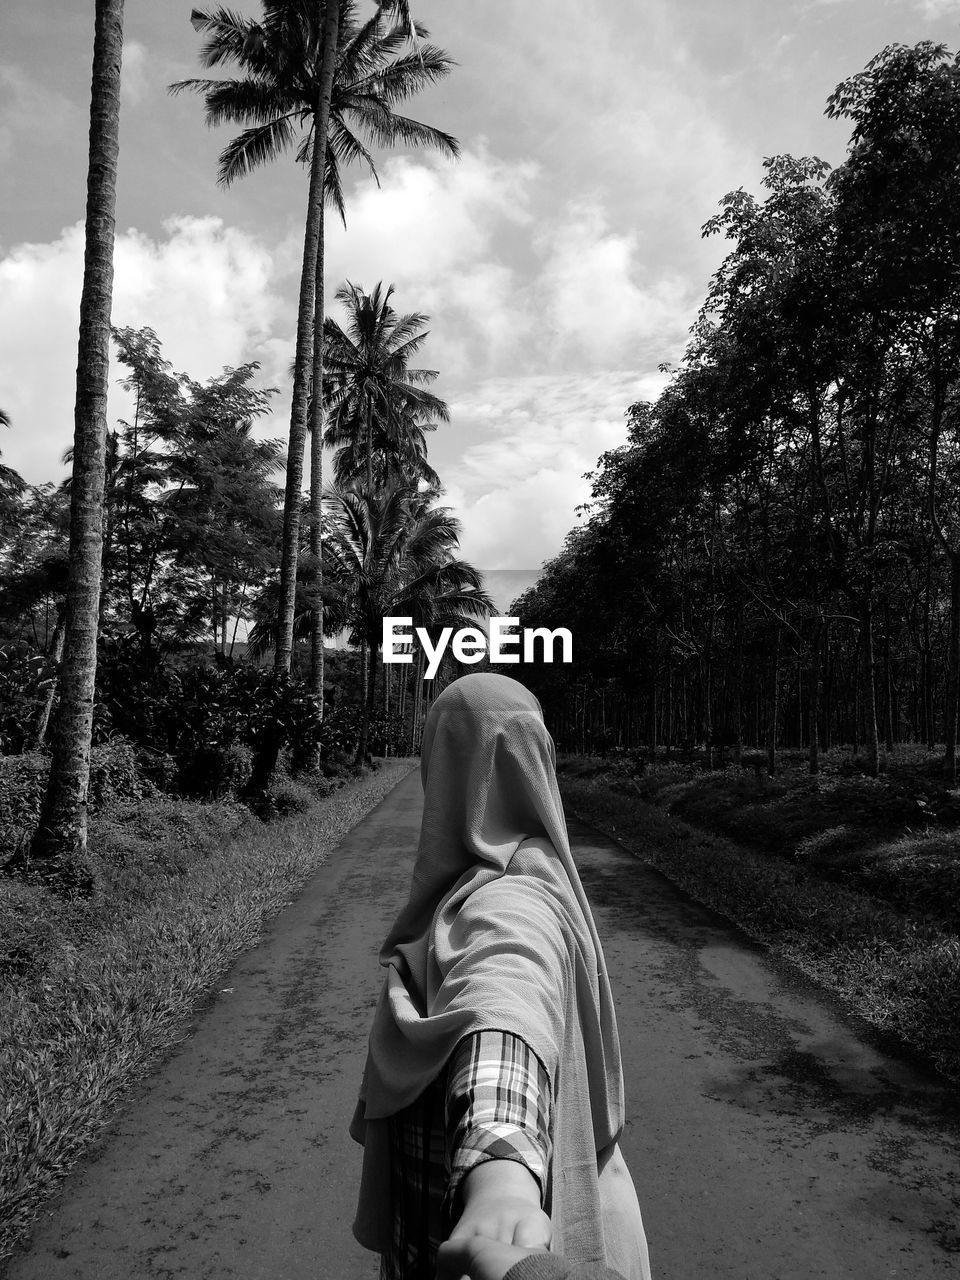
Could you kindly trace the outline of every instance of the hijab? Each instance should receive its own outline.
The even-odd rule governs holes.
[[[577,1261],[604,1260],[597,1181],[597,1156],[616,1142],[623,1125],[623,1088],[618,1036],[609,982],[593,918],[572,857],[555,774],[555,751],[536,698],[520,683],[495,673],[462,676],[438,696],[427,718],[422,749],[423,819],[409,898],[379,952],[386,974],[371,1031],[360,1101],[351,1131],[366,1147],[355,1234],[360,1242],[383,1253],[390,1233],[388,1118],[412,1102],[439,1076],[460,1039],[479,1030],[503,1030],[521,1037],[540,1058],[552,1083],[554,1151],[545,1207],[553,1219],[555,1247]]]

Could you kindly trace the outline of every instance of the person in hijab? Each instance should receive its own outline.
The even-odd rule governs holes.
[[[606,1263],[627,1280],[650,1280],[647,1250],[636,1193],[618,1146],[625,1119],[619,1042],[609,980],[592,915],[573,860],[555,774],[555,751],[537,700],[521,683],[497,673],[461,676],[440,694],[427,717],[422,750],[423,816],[410,896],[379,953],[386,975],[373,1020],[360,1096],[350,1133],[365,1146],[354,1236],[381,1257],[381,1280],[434,1280],[440,1242],[475,1234],[524,1248],[548,1248],[574,1264]]]

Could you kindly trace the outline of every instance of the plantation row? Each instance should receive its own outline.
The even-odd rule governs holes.
[[[568,745],[683,746],[707,751],[765,749],[775,769],[777,744],[804,745],[816,772],[819,745],[846,744],[861,752],[869,774],[898,742],[945,743],[946,776],[955,784],[960,636],[960,63],[942,46],[887,48],[829,98],[827,111],[853,125],[847,158],[836,170],[816,159],[777,156],[766,160],[765,198],[758,200],[741,190],[729,194],[703,234],[726,236],[732,247],[713,278],[684,358],[657,402],[630,407],[627,443],[600,458],[587,517],[518,608],[523,623],[570,627],[577,641],[574,665],[527,672]]]

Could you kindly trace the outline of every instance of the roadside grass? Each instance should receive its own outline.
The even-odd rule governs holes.
[[[344,834],[374,807],[411,766],[409,761],[386,761],[377,772],[350,779],[342,789],[320,798],[303,782],[283,801],[291,815],[264,825],[235,802],[198,803],[157,796],[108,803],[91,824],[90,847],[101,872],[102,892],[90,903],[67,903],[43,888],[0,877],[0,1259],[24,1238],[53,1185],[96,1139],[129,1085],[143,1074],[180,1038],[184,1017],[232,959],[258,941],[266,921],[295,897]]]
[[[560,786],[569,807],[653,864],[700,901],[716,909],[844,999],[849,1006],[878,1029],[891,1033],[953,1079],[960,1079],[960,819],[956,796],[937,779],[939,761],[931,753],[912,751],[890,762],[879,780],[853,773],[849,755],[830,755],[819,778],[810,778],[799,758],[788,761],[780,777],[772,779],[675,763],[649,766],[638,777],[622,765],[588,757],[560,761]]]

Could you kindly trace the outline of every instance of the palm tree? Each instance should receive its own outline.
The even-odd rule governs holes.
[[[370,295],[349,282],[338,288],[335,299],[346,307],[346,330],[329,317],[325,323],[327,426],[326,444],[341,449],[339,472],[342,476],[356,474],[363,460],[367,490],[374,489],[374,453],[390,453],[409,461],[426,454],[422,431],[434,429],[431,418],[449,422],[447,403],[426,389],[438,376],[435,370],[409,368],[409,360],[418,353],[429,333],[423,327],[430,317],[418,312],[397,315],[390,303],[394,288],[378,282]]]
[[[26,482],[15,470],[0,463],[0,534],[4,534],[8,523],[13,523],[20,498],[26,488]],[[0,426],[10,426],[9,414],[0,409]]]
[[[419,420],[419,416],[413,413],[400,412],[396,425],[396,433],[392,438],[378,421],[373,423],[371,475],[374,491],[393,481],[419,481],[432,491],[441,488],[440,478],[427,460],[426,432],[436,430],[436,423]],[[367,481],[367,450],[362,447],[363,431],[351,431],[349,442],[338,447],[333,458],[333,477],[335,486],[342,489],[359,481]]]
[[[488,616],[494,605],[483,588],[480,572],[454,555],[461,527],[448,508],[433,508],[434,492],[418,492],[415,484],[395,480],[378,492],[360,484],[328,493],[332,519],[326,547],[331,570],[332,587],[340,592],[342,614],[349,619],[352,643],[361,645],[361,727],[357,750],[358,763],[366,756],[371,714],[376,698],[377,651],[384,616],[415,616],[418,625],[464,625],[470,620]]]
[[[286,485],[276,668],[289,669],[292,654],[303,459],[311,381],[319,389],[323,383],[323,217],[325,196],[344,215],[340,165],[362,159],[375,173],[372,157],[357,132],[376,144],[432,145],[454,156],[459,153],[455,139],[437,129],[394,112],[393,107],[423,87],[448,75],[452,62],[439,48],[421,43],[429,32],[412,22],[406,0],[378,4],[375,15],[364,24],[357,21],[355,0],[263,0],[263,20],[257,23],[224,9],[193,10],[192,23],[210,35],[201,55],[206,67],[234,63],[245,73],[234,80],[186,80],[170,87],[175,92],[188,88],[205,95],[207,124],[244,123],[250,126],[228,144],[220,158],[219,180],[225,185],[288,149],[299,136],[297,159],[311,167],[301,277]],[[323,396],[315,395],[311,461],[312,529],[315,558],[319,563],[322,424]],[[413,52],[400,53],[412,35],[418,43]],[[395,26],[384,21],[389,13],[399,16]]]
[[[106,428],[117,170],[119,147],[120,77],[123,38],[123,0],[96,0],[85,234],[85,258],[80,314],[66,619],[59,700],[54,718],[52,768],[29,858],[46,880],[67,891],[89,892],[94,881],[86,862],[87,796],[97,652],[96,648],[102,550]]]

